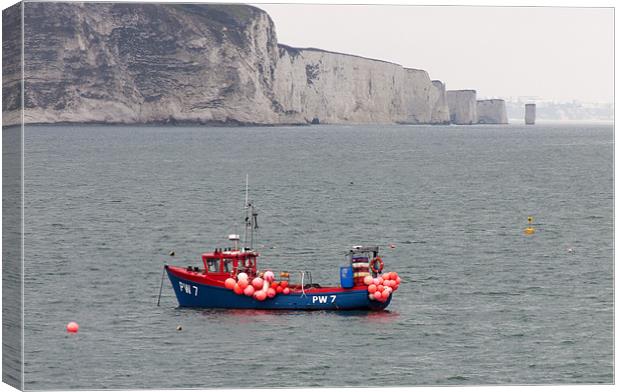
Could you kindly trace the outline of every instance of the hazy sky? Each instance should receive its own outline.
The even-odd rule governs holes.
[[[444,81],[448,89],[477,89],[479,97],[498,97],[505,98],[524,96],[564,101],[577,100],[595,102],[613,102],[613,9],[607,8],[497,7],[348,5],[257,4],[274,19],[279,42],[298,47],[313,47],[391,61],[407,67],[427,70],[431,78]]]

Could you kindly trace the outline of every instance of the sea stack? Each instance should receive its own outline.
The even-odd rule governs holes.
[[[449,107],[450,119],[451,123],[461,125],[477,123],[477,113],[476,90],[449,90],[447,93],[448,109]]]
[[[500,99],[491,99],[487,100],[477,100],[477,111],[478,123],[483,124],[508,124],[507,116],[506,105],[504,100]]]
[[[525,124],[528,125],[533,125],[535,124],[536,110],[536,105],[534,104],[526,104],[525,107]]]

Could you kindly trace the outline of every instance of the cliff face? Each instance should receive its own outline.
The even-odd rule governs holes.
[[[57,3],[35,2],[25,4],[24,26],[25,32],[25,122],[31,123],[78,122],[142,123],[155,122],[240,123],[263,124],[308,123],[315,119],[328,123],[442,123],[448,120],[445,89],[440,82],[433,83],[425,71],[406,69],[396,64],[319,50],[290,48],[278,45],[273,23],[265,12],[247,5],[111,3]],[[16,111],[10,98],[2,110]]]
[[[478,123],[483,124],[506,124],[508,123],[506,107],[505,101],[501,99],[492,99],[488,100],[477,100],[477,109]]]
[[[266,14],[252,7],[231,5],[225,6],[88,3],[42,3],[25,3],[25,118],[27,122],[91,121],[112,122],[195,121],[203,122],[218,121],[269,123],[277,119],[272,109],[271,89],[277,50],[273,24]]]
[[[452,123],[461,125],[477,123],[477,115],[476,90],[449,90],[447,93],[447,98],[450,115],[450,120]]]
[[[407,103],[405,107],[406,123],[424,123],[441,124],[449,122],[449,114],[446,97],[445,86],[440,81],[431,81],[427,72],[422,70],[410,69],[405,69],[406,73],[405,84],[404,99]]]
[[[446,124],[450,123],[450,115],[449,108],[447,100],[447,95],[444,83],[438,80],[433,80],[432,83],[433,87],[431,90],[431,95],[436,98],[430,100],[435,103],[432,112],[431,123],[437,123]]]
[[[21,67],[21,51],[22,45],[21,22],[21,4],[18,3],[2,11],[3,24],[2,25],[3,38],[2,43],[2,81],[3,115],[2,121],[3,125],[9,125],[21,123],[21,112],[22,92],[21,83],[22,78]]]
[[[328,123],[391,123],[427,123],[442,122],[447,120],[442,111],[442,98],[446,95],[432,84],[426,71],[408,69],[396,64],[349,55],[313,49],[297,49],[281,45],[279,60],[276,67],[274,93],[284,122],[309,122],[313,120]]]

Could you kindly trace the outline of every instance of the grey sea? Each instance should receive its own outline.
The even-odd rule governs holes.
[[[336,126],[212,128],[203,127],[27,126],[25,130],[25,275],[24,289],[25,387],[29,389],[86,389],[368,386],[613,383],[613,126],[609,124],[541,124],[534,126]],[[200,253],[228,245],[227,234],[241,230],[246,173],[250,180],[250,196],[261,211],[257,243],[261,269],[311,270],[315,282],[338,285],[338,270],[350,245],[380,244],[387,270],[397,271],[404,280],[386,312],[262,312],[179,308],[170,285],[165,280],[160,307],[156,306],[163,263],[199,266]],[[80,333],[71,336],[64,331],[69,320],[80,323]],[[524,236],[528,216],[534,216],[535,235]]]

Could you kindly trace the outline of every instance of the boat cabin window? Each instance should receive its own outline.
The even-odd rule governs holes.
[[[219,258],[207,258],[207,268],[208,272],[219,272],[219,262],[220,262]]]
[[[222,271],[225,272],[232,272],[233,268],[233,259],[225,258],[223,261],[222,265],[223,267]]]
[[[250,269],[254,268],[255,264],[255,257],[251,256],[247,256],[243,261],[243,265],[246,269]]]

